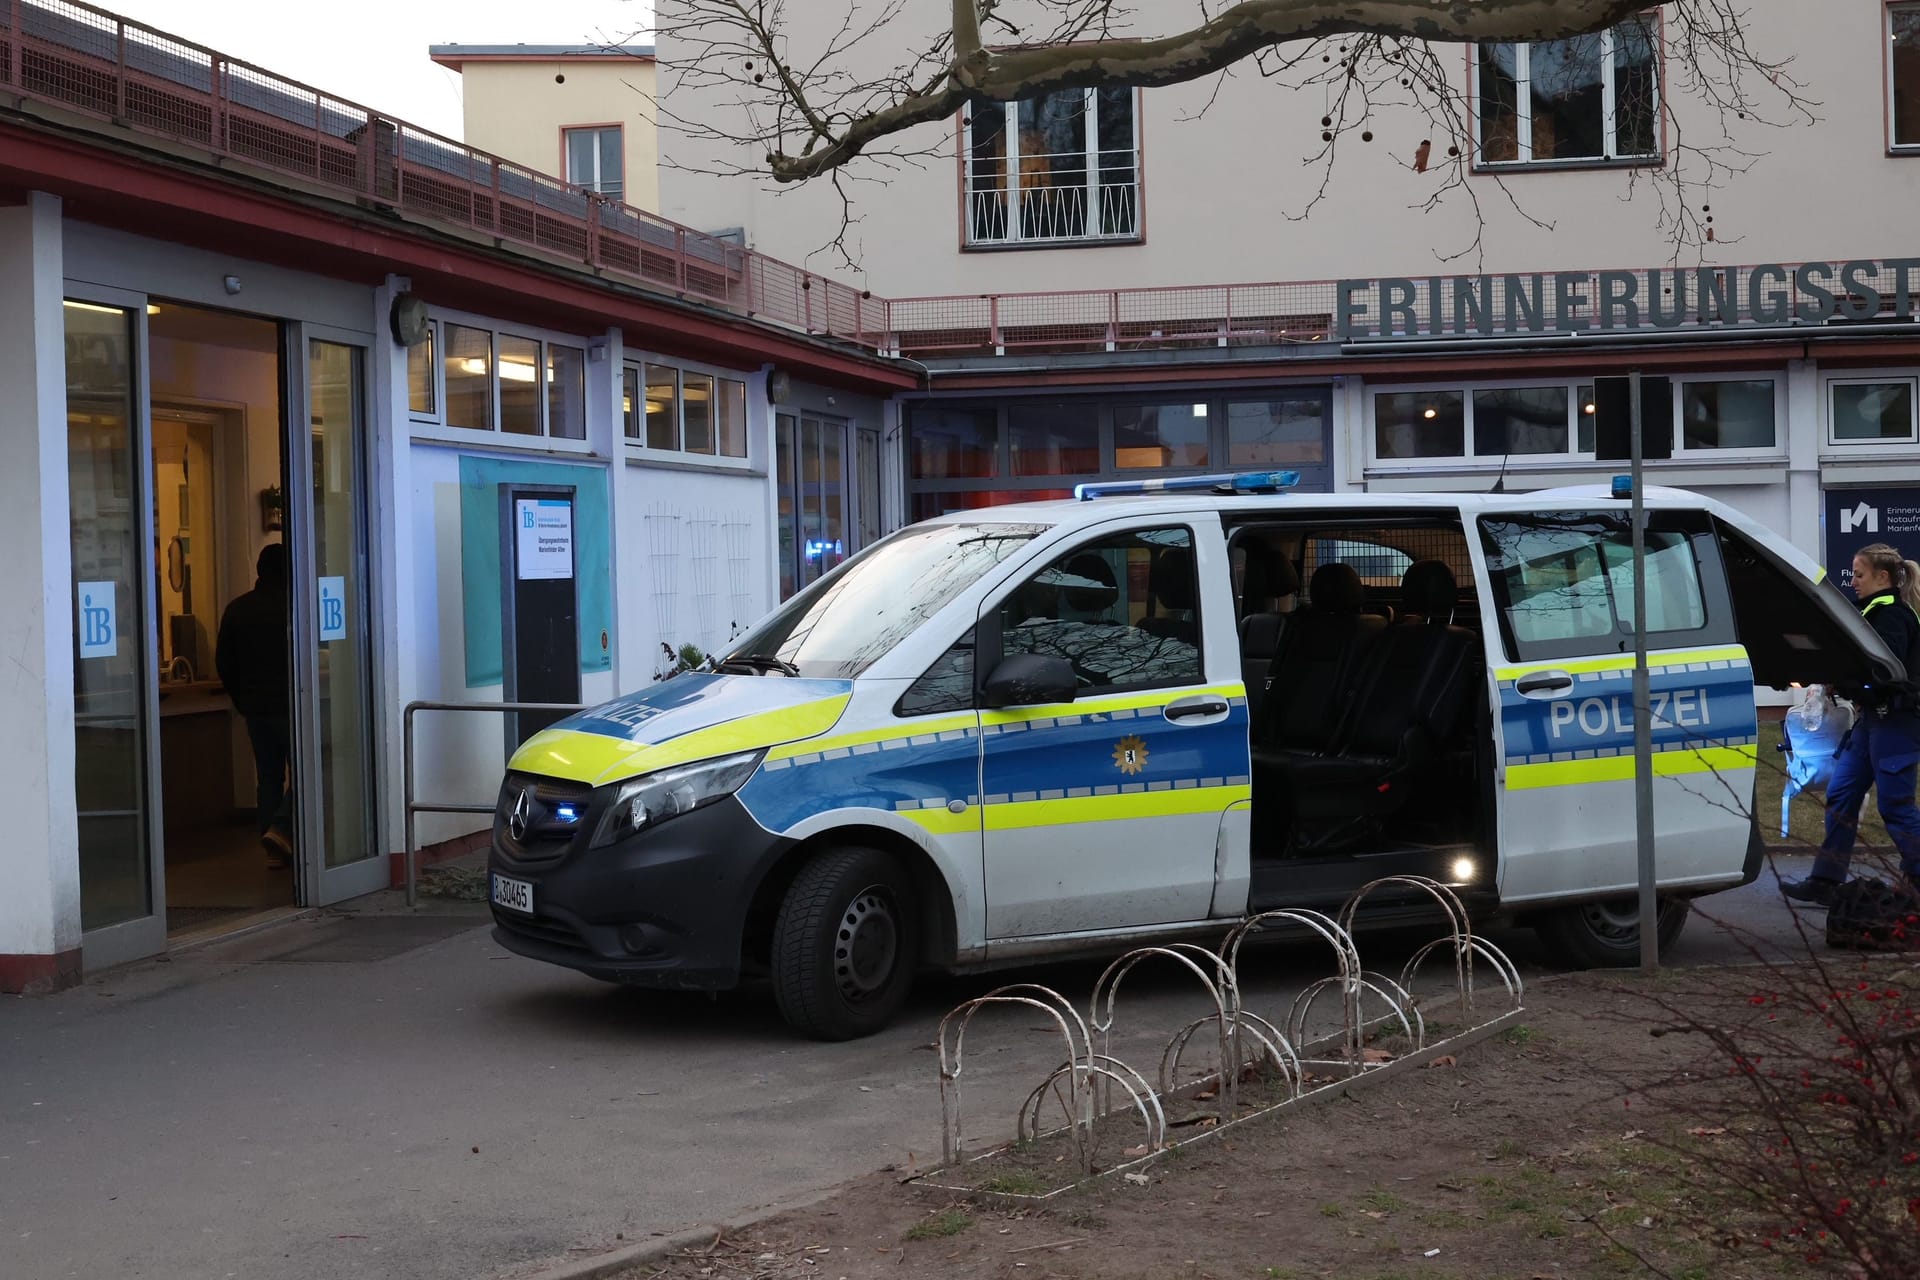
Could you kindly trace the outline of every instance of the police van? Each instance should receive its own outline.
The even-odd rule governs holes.
[[[919,970],[971,971],[1220,932],[1253,911],[1338,905],[1362,883],[1404,872],[1450,883],[1478,917],[1533,924],[1558,957],[1581,967],[1638,959],[1632,695],[1633,597],[1629,502],[1603,487],[1511,495],[1297,494],[1283,473],[1080,486],[1074,499],[953,513],[903,529],[859,554],[761,620],[711,672],[682,674],[538,732],[513,755],[496,810],[489,873],[496,938],[511,951],[619,983],[716,990],[765,974],[789,1023],[821,1039],[865,1035],[889,1021]],[[1753,881],[1762,861],[1753,819],[1758,688],[1810,683],[1869,686],[1903,678],[1903,668],[1819,567],[1772,531],[1698,494],[1647,491],[1646,594],[1661,943],[1679,934],[1692,897]],[[1424,908],[1380,895],[1376,923]]]

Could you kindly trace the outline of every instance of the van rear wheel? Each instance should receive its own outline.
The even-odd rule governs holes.
[[[1626,968],[1640,963],[1640,924],[1638,899],[1632,896],[1572,904],[1549,912],[1536,921],[1536,930],[1556,962],[1571,968]],[[1683,898],[1661,898],[1658,909],[1658,948],[1663,957],[1671,948],[1683,930],[1690,913],[1690,904]]]
[[[792,1027],[816,1039],[835,1041],[863,1037],[884,1028],[902,1005],[910,989],[919,955],[919,917],[910,879],[897,862],[880,851],[862,847],[840,847],[818,852],[800,871],[784,897],[776,920],[771,953],[772,984],[781,1014]]]

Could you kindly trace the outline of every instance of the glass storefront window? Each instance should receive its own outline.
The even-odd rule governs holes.
[[[428,323],[426,340],[407,350],[408,366],[409,412],[430,417],[437,412],[436,383],[435,337],[437,326]]]
[[[1043,476],[1098,473],[1102,469],[1098,406],[1078,403],[1012,405],[1006,410],[1012,462],[1011,473],[1015,476]]]
[[[1566,386],[1493,388],[1474,391],[1473,432],[1475,454],[1481,457],[1539,454],[1564,454],[1567,450],[1569,410]]]
[[[1691,382],[1681,386],[1681,423],[1685,449],[1735,449],[1772,448],[1776,442],[1774,382],[1769,379]]]
[[[1907,441],[1915,438],[1914,383],[1909,380],[1833,384],[1831,390],[1831,438],[1836,442]]]
[[[997,475],[998,432],[997,415],[993,410],[956,409],[921,403],[909,407],[910,475],[913,479],[985,478]]]
[[[744,459],[748,453],[747,405],[745,383],[736,380],[719,379],[717,383],[717,411],[719,456]]]
[[[449,323],[444,326],[446,345],[444,372],[446,404],[445,424],[449,427],[489,431],[494,429],[492,406],[492,334],[487,331]]]
[[[687,453],[714,455],[716,446],[714,429],[715,379],[712,375],[684,371],[681,375],[683,448]]]
[[[1226,406],[1229,460],[1233,467],[1282,467],[1325,464],[1326,402],[1318,396],[1233,403]]]
[[[1189,401],[1170,405],[1125,405],[1114,408],[1115,465],[1121,469],[1203,467],[1209,462],[1209,404]]]
[[[550,343],[547,350],[548,435],[556,439],[582,440],[586,438],[585,382],[585,356],[582,349]]]
[[[63,309],[65,321],[71,547],[76,648],[74,669],[75,767],[82,929],[90,931],[147,917],[154,913],[147,776],[145,613],[140,549],[148,518],[141,483],[133,359],[133,315],[123,309],[69,301]]]
[[[1383,460],[1461,457],[1465,452],[1465,419],[1464,396],[1461,391],[1382,392],[1374,395],[1376,456]]]
[[[540,343],[536,340],[501,334],[498,339],[498,363],[500,394],[500,425],[503,432],[521,435],[541,435],[540,410]]]
[[[650,364],[645,367],[646,446],[651,449],[675,450],[679,448],[679,393],[678,370]]]
[[[642,404],[643,399],[638,371],[629,365],[623,370],[622,389],[622,417],[624,438],[638,442],[641,438]]]

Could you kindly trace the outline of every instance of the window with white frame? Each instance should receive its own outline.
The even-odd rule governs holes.
[[[1010,103],[982,102],[968,107],[965,117],[965,238],[969,246],[1002,246],[1138,240],[1141,234],[1141,172],[1138,133],[1138,93],[1130,88],[1071,89]]]
[[[1836,445],[1858,445],[1914,442],[1916,438],[1916,379],[1911,377],[1885,377],[1836,380],[1829,381],[1829,443]]]
[[[426,339],[409,350],[407,376],[410,415],[417,424],[435,424],[452,430],[578,442],[586,441],[586,353],[583,346],[452,319],[430,321]]]
[[[563,129],[567,182],[618,201],[624,197],[623,127],[618,125]]]
[[[623,371],[622,411],[624,436],[630,444],[655,452],[688,454],[695,458],[744,459],[748,457],[747,399],[744,381],[655,362],[628,364]]]
[[[1559,41],[1486,43],[1476,46],[1478,161],[1489,166],[1591,161],[1658,159],[1660,106],[1659,53],[1654,15],[1642,15],[1604,31]]]
[[[1387,465],[1441,461],[1468,463],[1538,462],[1590,460],[1594,457],[1598,408],[1594,384],[1587,382],[1464,385],[1376,389],[1372,395],[1372,461]],[[1772,451],[1778,448],[1778,380],[1771,376],[1733,378],[1704,376],[1677,379],[1671,389],[1678,428],[1673,455]]]
[[[1920,151],[1920,3],[1899,3],[1888,6],[1888,55],[1889,141],[1894,149]]]

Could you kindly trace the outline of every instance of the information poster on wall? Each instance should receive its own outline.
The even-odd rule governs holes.
[[[1920,487],[1835,488],[1825,492],[1825,565],[1839,587],[1851,594],[1853,556],[1862,548],[1877,543],[1888,543],[1899,549],[1905,559],[1920,559]]]
[[[318,603],[320,639],[322,643],[345,639],[347,634],[345,577],[340,575],[319,578],[319,598]]]
[[[78,584],[77,615],[76,623],[80,659],[110,658],[117,656],[117,621],[116,584],[112,581],[83,581]]]
[[[515,523],[517,532],[517,572],[520,580],[566,580],[574,576],[572,502],[561,499],[516,499]]]

